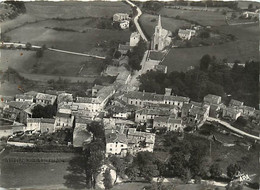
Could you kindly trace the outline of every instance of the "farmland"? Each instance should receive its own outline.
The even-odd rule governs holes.
[[[163,65],[167,65],[168,66],[168,70],[169,72],[174,71],[186,71],[189,66],[198,66],[200,60],[203,55],[208,54],[213,56],[217,56],[215,57],[220,60],[226,59],[230,62],[234,62],[235,60],[239,60],[243,62],[250,60],[251,58],[256,59],[257,59],[258,53],[257,47],[258,49],[258,47],[256,43],[247,43],[239,41],[235,42],[230,42],[225,44],[214,46],[209,46],[189,48],[177,48],[171,49],[171,50],[165,59],[162,63]]]
[[[259,52],[259,46],[258,42],[259,38],[259,28],[257,24],[251,25],[227,26],[214,27],[213,29],[217,30],[222,33],[228,34],[232,34],[236,36],[237,40],[219,45],[190,48],[176,48],[171,50],[166,58],[162,64],[167,65],[168,67],[168,71],[185,71],[190,66],[195,66],[199,64],[199,61],[203,55],[207,54],[216,56],[216,58],[220,60],[227,59],[228,62],[234,62],[235,60],[239,60],[243,63],[252,59],[254,60],[258,60]],[[184,56],[188,54],[190,56]]]
[[[188,20],[197,22],[202,25],[207,26],[207,25],[214,26],[226,25],[225,20],[225,15],[224,15],[220,12],[206,11],[202,11],[184,10],[167,8],[163,8],[159,13],[160,14],[163,16],[166,15],[169,17],[174,17],[179,16],[181,20],[182,19],[186,19]]]
[[[53,47],[64,50],[79,52],[85,52],[89,51],[96,46],[97,42],[103,41],[114,40],[129,41],[130,31],[106,30],[102,30],[94,28],[88,27],[86,23],[90,20],[88,19],[81,20],[77,20],[76,22],[68,21],[49,20],[25,25],[6,33],[6,35],[10,36],[12,41],[18,41],[26,43],[29,42],[35,45],[40,45],[40,46],[44,44],[48,47]],[[76,30],[82,31],[84,32],[61,31],[53,30],[52,27],[59,27],[64,25],[64,28],[69,29],[73,28]],[[77,26],[75,29],[75,24]]]

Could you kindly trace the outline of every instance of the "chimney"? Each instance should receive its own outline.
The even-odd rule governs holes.
[[[172,92],[172,89],[170,88],[165,88],[165,96],[170,96]]]

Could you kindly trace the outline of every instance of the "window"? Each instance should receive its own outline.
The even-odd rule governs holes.
[[[136,103],[137,105],[137,100]]]
[[[133,104],[133,101],[131,101],[130,104]]]
[[[121,145],[121,147],[124,147],[124,145]]]
[[[112,148],[110,148],[110,151],[112,151]]]

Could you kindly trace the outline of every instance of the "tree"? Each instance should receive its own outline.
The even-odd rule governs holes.
[[[32,46],[31,43],[27,42],[25,46],[27,50],[30,50]]]
[[[44,49],[40,48],[36,50],[36,56],[37,58],[41,58],[43,55],[43,50]]]
[[[125,173],[131,180],[135,180],[140,174],[140,171],[138,167],[134,165],[130,165],[130,166],[126,168]]]
[[[113,155],[110,159],[110,160],[112,164],[116,169],[116,178],[114,182],[114,184],[116,183],[118,176],[122,176],[124,173],[126,167],[124,161],[118,157],[114,156]]]
[[[106,190],[109,189],[111,189],[113,187],[112,182],[112,178],[110,173],[110,169],[107,168],[104,173],[103,176],[104,177],[103,182],[104,186]]]
[[[95,121],[91,122],[91,123],[87,125],[87,130],[92,133],[93,133],[93,135],[94,139],[98,138],[100,139],[104,139],[104,129],[103,125],[100,122]]]
[[[209,38],[210,36],[210,32],[206,31],[204,31],[200,33],[199,36],[201,38]]]
[[[234,179],[233,178],[237,172],[241,171],[241,166],[237,164],[230,164],[227,168],[227,175],[230,179]]]
[[[253,4],[251,2],[248,6],[248,10],[252,10],[253,8]]]
[[[209,66],[211,62],[211,58],[210,55],[207,54],[203,56],[200,61],[200,70],[205,71],[207,71]]]
[[[212,164],[210,168],[210,173],[212,178],[219,178],[221,176],[222,172],[220,167],[218,163],[214,163],[216,164]]]
[[[32,117],[35,118],[54,118],[52,117],[56,115],[57,108],[56,105],[48,105],[44,107],[42,105],[39,105],[35,106],[32,110]]]

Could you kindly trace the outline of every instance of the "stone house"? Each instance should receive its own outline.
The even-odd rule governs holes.
[[[65,113],[61,113],[59,112],[56,114],[54,126],[55,130],[67,128],[73,128],[74,122],[74,116],[71,114]]]
[[[31,95],[21,94],[19,94],[15,96],[15,101],[20,102],[28,101],[29,102],[33,102],[33,96]]]
[[[116,22],[120,22],[125,20],[129,20],[130,19],[129,14],[125,13],[117,13],[113,15],[113,21]]]
[[[114,133],[110,133],[106,135],[106,156],[113,155],[118,155],[122,157],[126,156],[127,151],[128,147],[127,138],[125,134]]]
[[[229,118],[233,120],[237,120],[238,117],[241,116],[242,112],[233,108],[230,108],[228,107],[223,109],[222,117],[224,118],[226,118],[224,117]]]

